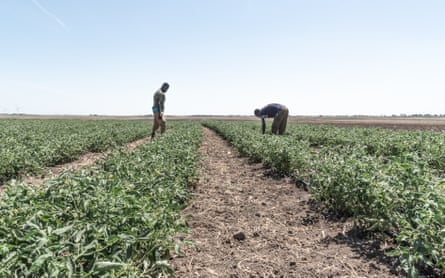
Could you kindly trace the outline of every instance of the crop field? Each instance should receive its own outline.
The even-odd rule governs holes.
[[[87,152],[100,152],[104,151],[112,146],[119,145],[144,137],[147,134],[145,130],[147,123],[140,121],[112,121],[108,120],[102,121],[62,120],[55,120],[29,119],[25,120],[15,119],[0,119],[0,158],[0,184],[5,181],[19,176],[24,174],[35,173],[42,169],[42,168],[74,160],[80,155]]]
[[[255,161],[260,161],[276,172],[290,176],[297,182],[310,187],[313,200],[321,203],[329,210],[340,215],[352,217],[356,225],[369,231],[389,234],[395,237],[398,246],[390,255],[399,256],[404,270],[411,276],[417,276],[419,265],[445,270],[445,182],[444,178],[445,154],[445,133],[426,131],[394,131],[364,128],[337,128],[330,126],[290,125],[287,137],[265,136],[258,133],[259,125],[252,123],[207,122],[205,125],[215,130],[234,145],[239,152]]]
[[[383,255],[398,260],[392,268],[409,277],[421,275],[445,276],[445,132],[425,130],[398,130],[356,126],[340,127],[331,124],[290,122],[285,136],[261,135],[259,122],[237,120],[185,119],[168,122],[167,133],[130,151],[124,145],[149,135],[150,121],[144,120],[0,119],[0,181],[5,190],[0,200],[0,277],[170,277],[175,275],[175,270],[185,273],[190,265],[171,267],[188,255],[181,253],[182,248],[200,245],[179,235],[193,233],[182,212],[198,193],[211,204],[217,201],[199,191],[203,184],[199,182],[202,165],[203,130],[215,132],[232,146],[237,155],[248,157],[250,162],[263,165],[269,175],[290,181],[299,195],[308,192],[313,211],[351,220],[354,229],[383,242],[392,242],[393,247]],[[79,170],[66,171],[56,177],[37,185],[31,186],[21,181],[22,175],[39,175],[42,169],[74,160],[84,153],[106,151],[106,155],[94,163]],[[285,266],[298,273],[298,262],[293,261]],[[288,271],[277,266],[267,277],[279,276],[277,271]],[[229,198],[237,199],[246,194],[244,189]],[[229,178],[219,169],[214,170],[222,176],[218,183]],[[239,262],[237,275],[243,278],[243,273]],[[249,273],[255,277],[267,274],[265,269],[262,273]],[[261,238],[261,232],[254,231],[252,237]],[[356,272],[342,272],[337,275],[352,275]],[[230,184],[237,188],[237,180],[232,180]],[[333,275],[327,271],[320,274],[326,276]],[[258,261],[257,270],[265,262]],[[286,223],[292,220],[288,213]],[[285,246],[291,244],[282,239]]]
[[[194,124],[179,124],[174,125],[173,130],[152,144],[145,144],[130,153],[124,149],[118,147],[104,158],[88,168],[73,172],[68,172],[39,186],[34,186],[13,182],[7,185],[4,195],[0,201],[0,277],[125,277],[156,276],[163,273],[167,276],[170,270],[166,261],[169,250],[174,248],[173,236],[187,227],[179,218],[179,211],[188,198],[187,188],[196,181],[196,150],[200,141],[200,128]],[[42,124],[69,126],[75,130],[89,128],[94,144],[102,146],[108,144],[111,136],[119,133],[136,138],[138,134],[147,133],[147,122],[93,122],[77,123],[73,126],[68,123],[56,121]],[[31,125],[32,132],[43,123],[33,121],[24,123],[14,121],[8,123],[8,127],[17,126],[16,140],[33,134],[20,127]],[[80,140],[74,142],[76,146],[91,145]],[[39,142],[52,141],[50,132],[47,137]],[[11,157],[21,154],[12,148]],[[64,141],[55,136],[57,142],[65,146]],[[62,154],[66,148],[58,148]],[[65,135],[70,134],[67,128]],[[2,156],[2,160],[9,158]]]

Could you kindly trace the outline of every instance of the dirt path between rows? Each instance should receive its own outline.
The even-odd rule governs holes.
[[[204,128],[204,138],[200,151],[203,157],[200,181],[193,193],[193,198],[183,213],[191,229],[191,234],[184,235],[185,239],[196,242],[196,248],[189,246],[184,247],[181,255],[175,254],[170,261],[177,277],[356,277],[397,277],[393,269],[394,263],[383,255],[384,244],[351,235],[351,222],[330,221],[309,207],[310,194],[286,179],[278,179],[268,176],[262,165],[249,163],[248,159],[240,157],[229,145],[212,131]]]
[[[57,165],[56,166],[47,168],[37,175],[29,175],[21,177],[21,181],[26,184],[32,186],[40,184],[52,178],[59,176],[62,172],[67,170],[74,171],[93,164],[97,160],[107,155],[111,151],[107,151],[102,153],[86,153],[80,156],[77,160],[63,164]],[[126,146],[130,152],[137,147],[149,141],[150,141],[150,137],[146,137],[127,144]],[[4,185],[0,185],[0,197],[2,196],[4,189]]]

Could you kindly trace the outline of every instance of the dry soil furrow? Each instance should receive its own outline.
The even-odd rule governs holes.
[[[391,266],[377,253],[370,254],[369,249],[374,243],[363,239],[351,238],[347,232],[350,228],[350,222],[332,222],[311,210],[308,202],[310,195],[285,179],[275,179],[267,176],[262,165],[249,163],[247,159],[239,157],[227,143],[210,130],[204,129],[204,139],[200,150],[203,156],[200,182],[193,194],[193,198],[183,213],[189,224],[191,231],[185,238],[196,242],[196,248],[186,246],[181,254],[176,254],[170,259],[177,277],[396,277],[391,271]]]

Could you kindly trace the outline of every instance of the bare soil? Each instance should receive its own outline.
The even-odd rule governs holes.
[[[298,187],[288,179],[270,176],[261,164],[250,163],[247,158],[240,157],[227,143],[212,131],[204,129],[204,138],[200,150],[202,157],[201,177],[188,207],[182,212],[190,227],[192,233],[180,236],[194,242],[196,246],[186,245],[180,254],[174,254],[170,262],[173,266],[177,277],[399,277],[396,261],[384,255],[385,250],[391,248],[390,244],[367,238],[352,230],[352,225],[350,221],[331,220],[325,215],[312,209],[310,202],[310,193]]]
[[[395,130],[420,130],[441,131],[445,131],[445,118],[441,117],[430,117],[432,118],[422,117],[417,118],[415,117],[368,117],[364,116],[360,117],[345,117],[323,116],[318,117],[289,117],[289,123],[299,123],[332,125],[340,127],[364,127],[383,128]]]

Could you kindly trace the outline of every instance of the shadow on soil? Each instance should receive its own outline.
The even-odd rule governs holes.
[[[400,260],[396,257],[388,256],[386,253],[393,250],[396,246],[395,241],[396,234],[387,234],[378,235],[359,228],[354,227],[344,233],[340,233],[333,237],[326,237],[321,243],[328,245],[332,243],[347,245],[359,256],[374,261],[378,264],[387,265],[393,275],[405,278],[406,274],[400,267]],[[333,224],[344,223],[351,220],[330,212],[326,211],[322,205],[308,201],[312,211],[301,220],[301,224],[306,226],[315,224],[322,218]],[[303,180],[292,178],[267,166],[263,166],[264,176],[276,180],[282,180],[291,181],[297,187],[310,193],[310,185]],[[431,278],[445,277],[433,269],[419,266],[420,277]],[[250,163],[258,163],[258,161],[251,160]],[[382,248],[383,245],[387,247]]]
[[[347,231],[343,234],[339,233],[334,237],[326,237],[323,241],[327,246],[331,243],[348,245],[355,252],[361,257],[378,262],[378,263],[386,265],[391,269],[391,273],[395,275],[402,276],[400,268],[400,263],[398,258],[388,256],[384,253],[393,250],[392,246],[383,250],[381,246],[385,244],[383,239],[376,238],[372,235],[360,229],[352,228],[351,230]]]
[[[385,252],[391,251],[394,247],[393,243],[394,239],[383,236],[379,237],[364,230],[356,228],[352,228],[344,233],[339,233],[334,237],[328,236],[321,241],[321,244],[329,245],[330,244],[347,245],[359,256],[374,261],[378,264],[387,265],[393,275],[402,277],[405,276],[400,269],[400,262],[398,258],[386,255]],[[316,224],[322,219],[334,225],[341,223],[345,223],[350,220],[326,210],[321,204],[317,204],[309,200],[308,203],[310,210],[300,221],[301,225],[308,226]],[[267,167],[263,168],[265,177],[271,178],[277,180],[289,180],[302,190],[310,192],[309,184],[302,180],[293,178],[290,178],[284,174],[273,170]],[[386,244],[387,248],[383,249],[381,247]]]

